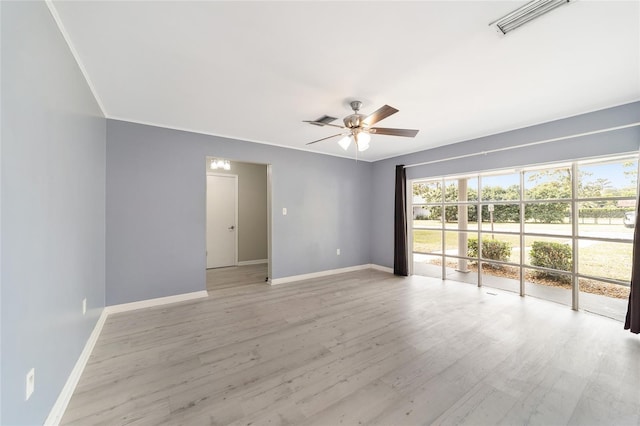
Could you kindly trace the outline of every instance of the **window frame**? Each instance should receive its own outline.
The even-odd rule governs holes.
[[[528,166],[516,169],[512,168],[455,175],[413,179],[409,181],[408,190],[411,202],[410,207],[407,211],[412,216],[408,218],[409,248],[412,255],[410,266],[413,274],[413,255],[418,254],[439,257],[442,265],[441,279],[447,280],[446,258],[452,258],[478,262],[477,275],[477,286],[482,288],[482,263],[494,263],[520,268],[520,296],[525,297],[525,270],[534,270],[565,273],[571,276],[571,307],[575,310],[579,310],[580,283],[582,279],[599,281],[626,287],[630,287],[630,282],[608,277],[600,277],[581,272],[579,262],[579,246],[581,241],[590,241],[633,245],[633,239],[624,238],[580,235],[580,205],[587,202],[596,203],[638,200],[638,179],[640,172],[636,176],[636,188],[635,197],[625,196],[579,197],[579,190],[581,166],[620,163],[627,161],[636,162],[636,172],[640,171],[640,159],[638,153],[629,153],[613,156],[608,156]],[[481,242],[484,234],[519,236],[520,258],[519,264],[482,258],[481,249],[476,258],[447,253],[446,232],[452,233],[466,232],[470,237],[476,237]],[[570,240],[572,255],[572,271],[559,271],[527,264],[525,254],[525,242],[526,237],[538,237]],[[567,229],[568,233],[554,234],[539,232],[526,232],[525,206],[544,203],[565,203],[569,206]],[[526,185],[525,179],[533,172],[566,169],[570,174],[570,198],[531,199],[526,196],[531,187]],[[519,216],[518,231],[492,231],[484,229],[482,217],[483,207],[490,204],[497,205],[519,205]],[[483,178],[504,175],[512,175],[519,174],[519,200],[486,200],[482,198],[484,189]],[[477,222],[476,229],[461,230],[447,227],[446,216],[446,207],[475,206]],[[447,183],[461,179],[474,179],[477,186],[477,201],[446,201]],[[440,231],[441,247],[440,253],[423,253],[414,251],[414,233],[417,230]],[[414,184],[432,183],[439,187],[441,192],[440,201],[431,201],[416,202],[413,193]],[[413,217],[414,207],[440,208],[440,220],[436,223],[415,226]]]

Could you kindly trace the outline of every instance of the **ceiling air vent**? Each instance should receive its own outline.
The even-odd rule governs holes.
[[[322,125],[327,124],[337,120],[337,118],[326,115],[325,115],[320,118],[316,120],[308,122],[312,124],[319,126],[324,126]]]
[[[499,19],[489,24],[490,26],[495,28],[499,33],[503,35],[548,12],[558,7],[576,0],[535,0],[528,3]]]

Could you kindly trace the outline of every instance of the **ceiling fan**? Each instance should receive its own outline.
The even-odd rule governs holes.
[[[319,126],[328,126],[340,128],[346,131],[313,141],[306,144],[309,145],[338,136],[344,136],[337,143],[346,151],[350,145],[352,137],[354,141],[358,151],[364,151],[369,148],[371,134],[411,137],[415,137],[419,130],[372,127],[376,123],[399,111],[389,105],[385,105],[368,116],[358,113],[363,102],[357,101],[351,101],[350,105],[354,113],[348,116],[343,119],[344,126],[333,124],[330,124],[338,118],[328,116],[324,116],[314,121],[304,120],[304,122]]]

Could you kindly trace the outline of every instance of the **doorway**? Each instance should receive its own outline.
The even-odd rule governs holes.
[[[265,283],[271,276],[271,190],[271,166],[266,164],[243,162],[212,157],[206,157],[206,249],[207,287],[211,281],[220,284],[235,280],[236,275],[243,281],[242,275],[252,276],[251,281],[256,281],[257,276],[261,276],[260,282]],[[233,203],[234,198],[225,193],[231,192],[232,183],[226,182],[227,188],[218,188],[217,184],[210,184],[211,176],[235,178],[235,218],[229,211],[219,225],[210,224],[211,216]],[[226,249],[226,262],[214,262],[214,259],[222,248],[218,243],[218,239],[221,234],[231,242],[235,242],[234,257],[230,260],[230,250]],[[235,241],[231,241],[231,237],[235,237]]]
[[[206,204],[207,208],[206,219],[206,261],[207,269],[237,265],[238,249],[237,225],[238,221],[238,175],[208,174],[207,178],[206,193]]]

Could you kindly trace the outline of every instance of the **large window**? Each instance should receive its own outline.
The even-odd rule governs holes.
[[[413,273],[445,279],[452,279],[538,297],[623,320],[626,309],[632,263],[632,246],[637,190],[638,156],[627,156],[460,176],[451,176],[413,181],[413,218],[410,238],[413,249]]]

